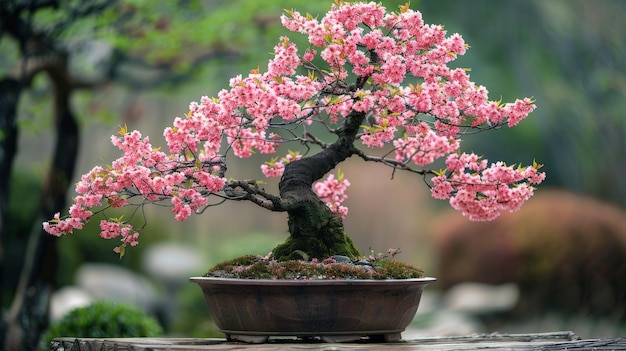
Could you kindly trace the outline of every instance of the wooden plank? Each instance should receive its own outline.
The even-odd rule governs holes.
[[[314,343],[291,339],[271,339],[269,343],[263,344],[247,344],[235,342],[228,342],[222,339],[184,338],[124,338],[120,339],[72,338],[58,338],[53,341],[51,351],[150,351],[165,350],[180,351],[225,350],[257,350],[261,351],[278,350],[381,350],[395,350],[399,351],[418,350],[430,351],[439,350],[474,350],[478,349],[495,350],[547,350],[551,351],[585,349],[603,350],[626,349],[626,338],[587,340],[581,340],[572,332],[557,332],[555,333],[521,334],[479,334],[456,337],[443,337],[419,338],[392,343],[371,343],[365,342],[336,344],[332,343]]]

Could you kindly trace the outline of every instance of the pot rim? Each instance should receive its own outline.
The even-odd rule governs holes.
[[[373,279],[318,279],[306,280],[295,279],[291,280],[283,279],[257,279],[235,278],[205,277],[201,276],[189,277],[190,282],[200,283],[201,282],[223,285],[277,285],[281,286],[326,285],[344,286],[355,285],[399,285],[414,284],[427,285],[435,282],[437,279],[433,277],[402,279],[387,279],[383,280]]]

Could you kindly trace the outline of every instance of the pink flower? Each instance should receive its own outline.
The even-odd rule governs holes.
[[[60,236],[82,228],[95,214],[104,214],[107,209],[169,201],[175,218],[182,221],[207,206],[210,196],[219,196],[226,183],[226,157],[255,159],[253,155],[275,154],[285,143],[305,144],[307,152],[315,152],[312,144],[326,148],[326,136],[312,136],[313,131],[328,131],[332,141],[347,121],[362,124],[356,136],[366,148],[383,149],[383,156],[360,155],[367,160],[375,160],[396,168],[434,175],[430,184],[432,197],[449,200],[451,206],[473,220],[491,220],[504,211],[515,211],[533,195],[534,187],[546,178],[539,165],[512,167],[500,161],[490,164],[476,155],[460,152],[461,135],[465,130],[506,125],[514,127],[537,107],[530,98],[518,99],[511,103],[489,100],[488,89],[471,81],[468,71],[450,63],[466,52],[468,47],[460,34],[448,35],[443,26],[425,24],[421,12],[402,7],[400,13],[388,12],[381,4],[338,2],[321,18],[286,10],[280,21],[287,30],[305,35],[311,46],[303,51],[287,36],[280,37],[267,66],[230,79],[227,89],[220,90],[215,97],[201,96],[199,102],[190,102],[186,113],[176,118],[162,131],[167,152],[152,145],[149,138],[123,127],[118,134],[111,137],[111,142],[122,154],[106,166],[97,166],[82,176],[76,185],[76,196],[66,218],[57,214],[42,226],[49,234]],[[344,219],[348,210],[343,204],[347,198],[345,191],[350,184],[340,173],[314,183],[314,190],[333,212]],[[100,222],[102,238],[120,238],[121,244],[115,250],[121,254],[127,245],[137,246],[139,234],[128,222],[119,218],[109,218]],[[260,166],[265,177],[281,177],[287,163],[299,160],[303,156],[290,150],[283,158],[274,157]],[[445,160],[445,170],[433,170],[436,160]]]
[[[440,175],[433,178],[433,184],[431,191],[433,197],[440,199],[449,198],[451,206],[460,211],[471,220],[478,221],[492,220],[504,211],[515,212],[534,194],[534,188],[528,184],[538,184],[545,178],[545,174],[536,170],[542,166],[536,164],[532,167],[523,168],[508,166],[501,162],[497,162],[488,167],[486,161],[473,154],[463,154],[459,156],[454,154],[448,157],[446,161],[450,173],[448,176]],[[471,174],[466,172],[471,170]]]
[[[316,193],[328,206],[333,212],[338,214],[343,220],[349,211],[346,207],[341,205],[348,197],[345,193],[346,189],[350,186],[350,182],[346,179],[345,180],[340,172],[339,177],[335,178],[334,174],[329,174],[327,178],[314,184],[314,189]]]
[[[414,136],[408,135],[403,138],[392,141],[395,148],[395,160],[401,164],[405,164],[410,161],[420,166],[424,166],[432,164],[438,158],[456,151],[459,147],[458,140],[452,139],[446,136],[441,136],[434,132],[425,123],[421,123]]]
[[[280,161],[278,161],[268,164],[268,163],[261,165],[261,168],[263,175],[269,178],[274,177],[276,178],[281,177],[284,171],[284,163]]]
[[[265,163],[261,167],[262,172],[267,178],[275,177],[279,177],[283,174],[286,164],[296,161],[302,158],[302,155],[298,152],[290,151],[287,155],[279,160],[274,159]]]
[[[171,200],[172,206],[173,204],[172,212],[175,213],[175,219],[179,221],[182,221],[186,219],[191,215],[192,211],[190,206],[186,203],[182,201],[180,197],[173,196]]]
[[[513,103],[509,103],[505,105],[502,109],[502,114],[508,118],[508,126],[511,127],[516,125],[523,119],[528,116],[529,113],[533,111],[536,107],[531,99],[527,98],[521,100],[517,100]]]

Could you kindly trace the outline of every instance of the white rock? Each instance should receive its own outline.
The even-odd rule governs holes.
[[[107,264],[90,263],[82,265],[77,272],[75,280],[77,286],[85,290],[96,299],[103,299],[123,303],[131,304],[146,311],[150,311],[154,306],[157,299],[157,295],[154,287],[146,278],[130,270],[115,265]]]
[[[155,244],[146,249],[143,259],[143,265],[149,275],[165,282],[173,282],[186,283],[189,276],[204,268],[202,256],[199,251],[188,246],[184,246],[177,243],[162,243]]]
[[[442,309],[429,316],[427,323],[422,322],[418,327],[414,325],[409,326],[406,331],[402,333],[404,339],[428,337],[461,336],[485,332],[481,323],[466,314],[445,309]]]
[[[93,302],[94,298],[86,290],[73,286],[67,286],[58,290],[51,296],[50,305],[50,320],[54,322],[62,319],[67,313],[76,308],[87,306]]]
[[[518,302],[519,296],[519,288],[513,283],[501,285],[492,285],[477,283],[460,283],[449,289],[444,298],[444,304],[448,309],[471,314],[476,314],[500,312],[504,312],[512,310]]]

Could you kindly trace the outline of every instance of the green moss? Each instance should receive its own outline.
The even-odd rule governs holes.
[[[272,275],[266,263],[262,261],[258,261],[250,265],[240,272],[239,275],[240,278],[248,278],[267,279],[271,279]]]
[[[424,277],[424,273],[423,269],[398,261],[390,260],[384,259],[386,260],[377,261],[374,266],[377,271],[379,271],[381,276],[385,276],[390,277],[394,279],[402,279],[419,278]]]
[[[345,233],[342,220],[336,214],[331,212],[328,207],[315,196],[307,201],[305,193],[300,208],[289,212],[288,223],[290,235],[285,242],[279,245],[272,250],[274,257],[280,261],[315,258],[319,259],[336,255],[347,256],[353,258],[360,257],[360,253],[349,236]]]
[[[252,264],[257,261],[257,257],[253,255],[246,255],[221,262],[215,265],[211,270],[216,270],[214,271],[220,270],[229,269],[229,267],[238,266],[248,266]]]
[[[350,237],[341,231],[341,233],[335,233],[330,236],[337,240],[328,240],[329,236],[311,236],[295,237],[291,236],[287,238],[285,242],[279,245],[272,251],[274,255],[279,261],[292,260],[300,260],[304,259],[329,257],[335,255],[340,255],[355,258],[361,256],[359,251],[354,244]]]
[[[289,280],[300,279],[319,279],[323,280],[344,279],[407,279],[424,277],[423,270],[408,264],[388,259],[376,260],[370,264],[338,263],[331,259],[320,261],[314,259],[310,261],[302,260],[292,260],[280,261],[247,255],[239,258],[223,262],[213,267],[207,272],[206,276],[213,277],[239,278],[246,279],[285,279]]]

